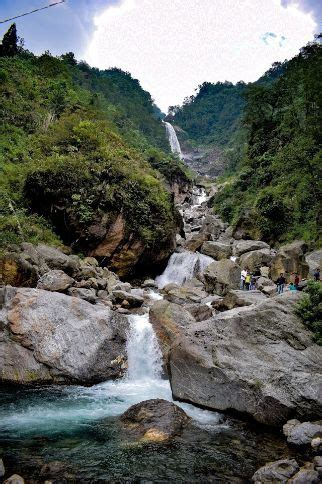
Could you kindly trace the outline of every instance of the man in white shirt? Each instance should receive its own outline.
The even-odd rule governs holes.
[[[244,290],[245,286],[245,280],[248,273],[249,272],[245,269],[244,268],[241,272],[240,289],[243,290]]]

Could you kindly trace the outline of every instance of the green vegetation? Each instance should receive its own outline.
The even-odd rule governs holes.
[[[243,225],[246,216],[250,230],[250,235],[270,242],[294,240],[298,238],[319,243],[321,221],[320,207],[321,177],[319,172],[321,165],[321,156],[319,130],[321,125],[322,83],[319,73],[322,67],[321,44],[315,42],[302,49],[300,54],[287,63],[282,74],[272,83],[258,83],[247,87],[245,95],[244,124],[247,134],[247,148],[246,153],[238,167],[239,175],[229,179],[215,200],[215,209],[224,219],[237,226]]]
[[[176,180],[189,181],[189,175],[181,162],[170,154],[164,128],[160,119],[161,115],[151,98],[129,74],[118,69],[101,71],[91,68],[83,62],[78,63],[71,52],[56,58],[47,53],[37,57],[17,46],[17,37],[14,43],[17,49],[13,55],[2,48],[0,55],[0,226],[0,247],[25,241],[59,244],[63,241],[81,248],[90,246],[100,235],[92,228],[100,224],[107,227],[121,211],[127,223],[127,230],[132,232],[149,246],[168,237],[176,217],[170,194],[165,187]]]
[[[314,333],[314,340],[317,344],[322,345],[322,286],[320,282],[309,281],[308,286],[306,292],[301,300],[297,305],[296,312],[300,317],[305,325]]]

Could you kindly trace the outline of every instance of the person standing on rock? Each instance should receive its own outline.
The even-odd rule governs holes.
[[[298,290],[298,286],[300,281],[299,275],[297,274],[295,274],[295,278],[294,283],[296,290]]]
[[[279,294],[283,293],[284,289],[284,286],[286,282],[286,280],[283,274],[284,273],[280,273],[280,275],[276,282],[277,286],[277,290],[278,294]]]
[[[314,273],[314,281],[319,282],[320,280],[320,268],[316,268],[315,272]]]
[[[241,272],[240,289],[243,290],[245,289],[245,280],[248,273],[246,269],[243,269]]]
[[[251,280],[251,276],[250,273],[247,272],[247,274],[245,280],[245,289],[248,290],[250,289]]]

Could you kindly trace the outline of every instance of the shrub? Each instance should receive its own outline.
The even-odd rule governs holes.
[[[296,314],[301,318],[306,327],[314,333],[314,340],[317,344],[322,345],[322,286],[320,282],[316,282],[310,281],[307,287],[306,292],[303,297],[297,305],[296,310]]]

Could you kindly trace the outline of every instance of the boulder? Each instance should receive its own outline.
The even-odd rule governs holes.
[[[245,253],[253,251],[255,251],[263,249],[270,249],[269,245],[266,243],[262,241],[250,240],[239,240],[234,243],[233,250],[233,254],[239,257]]]
[[[238,289],[240,282],[240,276],[241,270],[239,266],[234,262],[229,259],[224,259],[220,261],[216,261],[212,263],[205,269],[204,273],[204,277],[206,285],[206,290],[209,292],[213,292],[220,295],[224,295],[231,289]]]
[[[205,217],[202,224],[201,232],[208,235],[213,240],[217,240],[222,233],[226,231],[227,225],[217,216],[208,214]]]
[[[147,279],[143,282],[142,287],[145,288],[156,288],[157,290],[158,286],[156,282],[154,281],[156,280],[151,279]]]
[[[223,299],[221,303],[225,308],[229,310],[237,307],[248,306],[254,304],[258,304],[268,298],[261,292],[257,290],[248,291],[238,290],[230,290]]]
[[[263,266],[269,266],[273,258],[270,249],[260,249],[248,252],[247,252],[240,257],[239,263],[242,268],[247,268],[251,273],[259,269]]]
[[[179,286],[175,284],[167,285],[163,290],[164,297],[169,301],[178,304],[192,303],[192,302],[196,303],[200,303],[202,299],[204,299],[208,294],[200,287],[188,286],[190,285],[184,286]]]
[[[189,305],[185,305],[185,309],[192,315],[196,322],[197,321],[202,321],[208,319],[212,317],[213,312],[210,306],[206,304],[187,304]]]
[[[232,250],[231,245],[216,241],[207,241],[205,242],[204,242],[201,248],[201,253],[202,253],[211,257],[216,260],[226,259],[230,257],[232,253]]]
[[[82,299],[89,302],[90,303],[94,304],[95,303],[97,299],[95,290],[91,288],[80,288],[72,287],[68,289],[68,294],[73,297]]]
[[[171,332],[167,332],[167,341],[172,390],[175,398],[217,410],[233,410],[249,414],[259,422],[275,426],[280,426],[293,415],[299,418],[316,418],[321,414],[322,406],[320,389],[321,375],[322,348],[313,342],[311,332],[306,329],[294,312],[294,307],[300,298],[300,294],[288,292],[281,295],[277,298],[268,298],[259,304],[234,309],[218,314],[206,321],[179,325],[171,312],[167,314],[167,320],[162,320],[162,313],[159,318],[159,334],[171,327]]]
[[[320,249],[305,255],[305,260],[309,267],[309,273],[311,277],[312,277],[316,269],[317,268],[321,268],[322,266],[322,249]]]
[[[60,293],[28,288],[12,288],[7,286],[1,289],[0,334],[0,364],[1,370],[0,379],[5,382],[22,383],[41,383],[45,382],[62,383],[93,383],[123,376],[126,367],[116,362],[118,357],[126,355],[126,333],[128,329],[128,322],[126,318],[103,306],[95,306],[83,300]]]
[[[301,467],[299,471],[291,477],[288,481],[289,484],[316,484],[321,483],[321,480],[319,479],[319,475],[318,471],[314,469],[314,464],[309,462],[308,462],[302,467]]]
[[[38,279],[39,274],[37,268],[28,261],[22,257],[18,254],[14,253],[9,253],[0,258],[0,284],[27,287],[36,287]]]
[[[293,419],[287,422],[283,427],[283,433],[287,438],[287,442],[292,444],[299,445],[307,445],[311,444],[312,439],[318,437],[322,437],[322,421],[310,422],[302,422],[302,424],[299,420]]]
[[[75,283],[74,279],[69,276],[64,272],[60,270],[51,270],[40,277],[38,281],[37,288],[49,291],[63,292]]]
[[[122,303],[123,301],[127,301],[128,302],[130,307],[141,307],[144,302],[144,298],[138,295],[136,295],[132,293],[120,290],[115,290],[112,292],[112,296],[114,301]]]
[[[151,399],[139,403],[129,408],[121,417],[121,421],[123,429],[127,434],[143,441],[152,441],[159,442],[166,441],[180,435],[184,427],[191,420],[182,409],[176,405],[163,399]]]
[[[309,272],[309,267],[305,259],[305,254],[307,250],[307,246],[305,242],[301,241],[296,241],[292,243],[281,247],[280,248],[272,260],[271,265],[271,278],[275,281],[279,277],[280,273],[284,273],[284,275],[288,276],[292,273],[298,273],[301,279],[306,278]]]
[[[198,251],[201,247],[205,241],[209,240],[209,234],[205,233],[199,232],[195,234],[190,238],[190,239],[185,242],[184,247],[187,250],[193,252]]]
[[[276,286],[274,282],[270,279],[262,276],[258,278],[256,282],[256,286],[258,290],[262,290],[265,286],[266,287],[270,286],[276,288]]]
[[[268,463],[256,471],[251,480],[257,484],[268,483],[285,483],[299,470],[299,466],[295,459],[281,459],[274,462]]]
[[[162,350],[165,363],[168,364],[168,356],[170,348],[173,342],[178,336],[182,335],[189,325],[193,324],[195,320],[191,313],[183,307],[165,300],[161,300],[154,303],[150,310],[150,321],[155,331]]]

